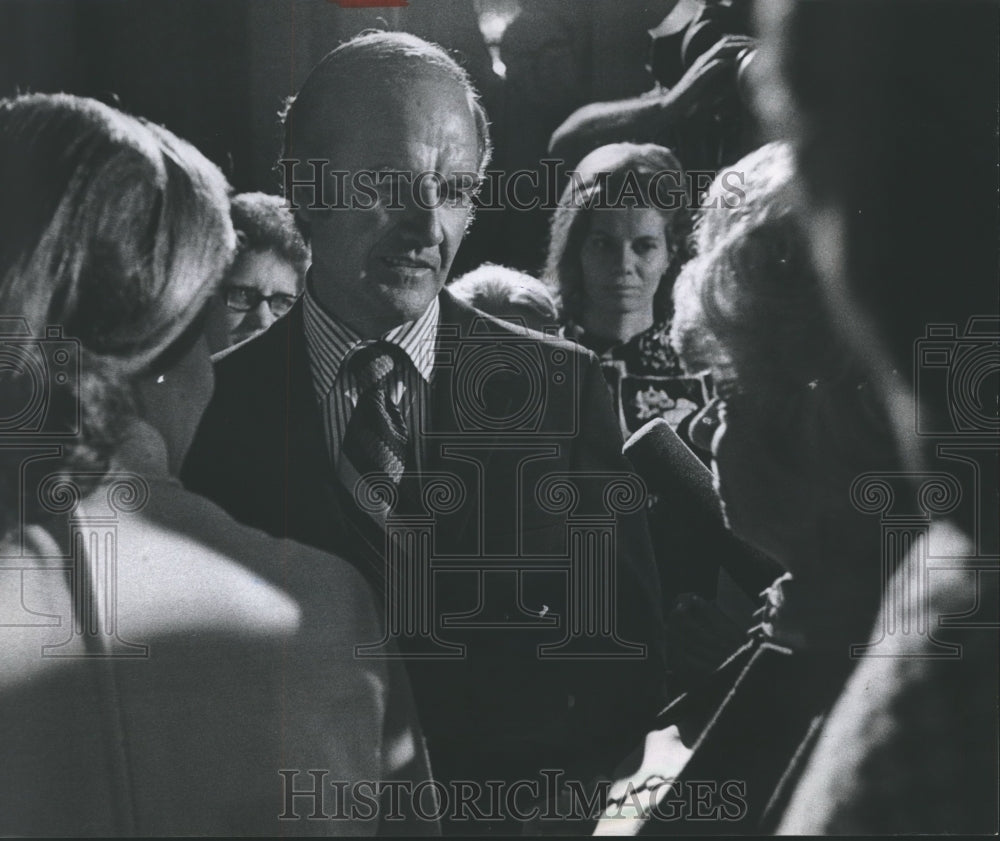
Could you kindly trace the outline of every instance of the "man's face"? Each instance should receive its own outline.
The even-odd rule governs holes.
[[[374,337],[421,315],[444,285],[467,224],[471,207],[473,176],[478,170],[478,143],[475,122],[465,91],[454,81],[425,72],[396,85],[364,88],[363,84],[342,103],[331,103],[324,114],[309,117],[321,128],[312,130],[306,157],[328,159],[330,171],[347,171],[345,193],[328,175],[326,204],[360,204],[319,211],[300,210],[310,228],[315,292],[320,302],[364,337]]]

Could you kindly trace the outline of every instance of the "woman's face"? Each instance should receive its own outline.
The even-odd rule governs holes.
[[[300,274],[293,264],[271,251],[247,251],[238,257],[211,306],[208,330],[213,353],[243,341],[267,328],[290,308],[301,291]]]
[[[581,252],[581,264],[583,277],[584,323],[638,314],[652,315],[653,299],[670,261],[665,231],[666,217],[655,208],[630,208],[598,208],[590,212],[588,231]]]

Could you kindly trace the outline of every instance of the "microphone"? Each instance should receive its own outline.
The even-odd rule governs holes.
[[[720,525],[724,524],[719,498],[715,490],[712,473],[663,418],[657,418],[648,422],[633,434],[624,444],[623,451],[652,492],[671,501],[692,497],[694,504],[708,516],[717,520]]]
[[[741,589],[753,600],[784,571],[777,563],[740,540],[726,526],[719,498],[714,486],[713,475],[663,418],[657,418],[647,423],[632,435],[624,445],[623,452],[658,500],[649,511],[649,524],[666,598],[684,592],[695,592],[710,598],[714,595],[719,566],[723,567]]]

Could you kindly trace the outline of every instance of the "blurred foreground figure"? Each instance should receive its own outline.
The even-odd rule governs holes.
[[[996,133],[1000,9],[993,2],[811,2],[759,4],[766,40],[760,68],[759,109],[775,130],[794,139],[809,213],[813,249],[835,320],[871,363],[879,390],[894,412],[899,444],[912,468],[906,476],[886,476],[857,502],[882,519],[888,553],[895,524],[910,516],[909,551],[881,558],[888,578],[870,643],[852,648],[859,663],[822,734],[780,829],[791,834],[996,833],[997,825],[998,538],[997,455],[998,314],[996,260],[998,151]]]
[[[705,208],[696,228],[703,250],[683,268],[674,288],[672,340],[688,371],[710,371],[717,395],[690,423],[693,442],[711,453],[716,485],[730,530],[777,561],[787,572],[771,586],[749,640],[712,674],[690,681],[691,689],[661,715],[662,730],[649,735],[639,777],[632,780],[649,791],[644,833],[669,834],[712,824],[712,833],[765,833],[775,826],[783,789],[797,772],[797,758],[838,694],[855,662],[846,654],[850,642],[865,636],[878,608],[878,526],[851,506],[850,487],[857,473],[896,466],[889,425],[864,378],[863,368],[826,321],[821,291],[798,214],[787,192],[793,180],[791,153],[785,144],[768,144],[719,174],[710,196],[735,173],[745,174],[745,202],[737,207]],[[682,603],[673,619],[684,627],[672,636],[681,649],[710,650],[717,632],[712,622],[697,616],[698,603]],[[713,795],[698,812],[691,811],[691,792],[708,785]],[[611,809],[599,829],[611,833],[622,823]],[[739,798],[731,803],[726,786],[738,782]]]
[[[207,327],[210,348],[213,353],[243,341],[268,327],[289,310],[302,291],[309,262],[309,250],[295,224],[294,218],[281,197],[260,193],[245,193],[233,197],[231,205],[231,216],[237,239],[237,254],[217,293],[212,299]]]
[[[358,572],[339,558],[241,526],[208,500],[183,490],[176,476],[214,386],[204,327],[204,308],[232,257],[235,242],[224,177],[213,164],[169,132],[91,100],[63,95],[33,95],[0,102],[0,310],[5,328],[0,396],[5,411],[0,488],[0,720],[0,834],[58,836],[372,834],[381,827],[346,790],[343,804],[295,803],[287,793],[307,786],[295,769],[321,769],[327,780],[395,780],[408,761],[418,780],[428,773],[404,680],[390,690],[385,662],[355,659],[354,646],[381,635],[370,590]],[[409,831],[433,831],[437,824],[423,820]],[[337,809],[340,819],[308,820]],[[47,399],[36,417],[39,388]]]

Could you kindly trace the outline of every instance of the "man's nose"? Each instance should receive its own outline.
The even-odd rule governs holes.
[[[276,319],[271,311],[269,303],[265,300],[261,300],[256,307],[248,313],[245,322],[248,327],[255,329],[264,329],[270,326]]]
[[[411,237],[419,247],[429,247],[439,245],[444,238],[443,214],[445,209],[443,198],[437,195],[424,193],[415,195],[405,212],[406,216],[403,228],[405,233]]]

